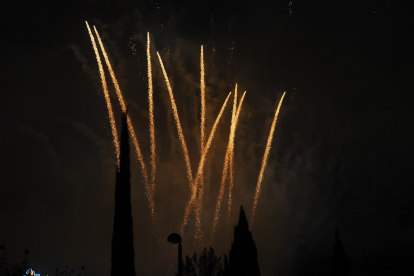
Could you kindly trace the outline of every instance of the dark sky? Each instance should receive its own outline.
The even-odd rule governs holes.
[[[148,1],[57,1],[49,5],[36,1],[2,2],[1,85],[0,113],[1,125],[0,244],[4,244],[10,262],[22,260],[24,249],[30,249],[30,263],[38,274],[51,276],[56,268],[85,266],[84,275],[109,275],[116,161],[106,106],[98,73],[97,64],[85,23],[85,19],[100,32],[125,98],[148,165],[150,156],[145,45],[147,32],[151,33],[157,154],[156,201],[159,243],[153,236],[144,185],[135,155],[131,153],[132,197],[137,275],[174,275],[176,267],[173,263],[176,247],[166,242],[168,234],[179,231],[186,203],[190,196],[184,161],[156,51],[160,52],[171,80],[194,172],[199,160],[200,110],[199,60],[200,45],[204,45],[207,89],[207,128],[209,132],[224,100],[237,81],[241,92],[247,91],[238,126],[235,144],[235,182],[232,213],[227,223],[227,194],[222,207],[217,236],[210,244],[211,228],[228,137],[231,109],[229,104],[218,128],[206,165],[206,190],[202,220],[204,244],[193,245],[194,221],[192,216],[183,238],[184,254],[199,251],[202,246],[213,246],[219,255],[228,252],[232,239],[232,227],[237,221],[239,208],[242,204],[250,218],[254,191],[274,111],[283,91],[286,95],[279,117],[259,199],[258,211],[252,231],[257,247],[262,275],[330,274],[336,227],[339,231],[354,275],[369,275],[386,271],[393,274],[406,275],[414,257],[414,192],[411,157],[413,153],[412,139],[408,135],[412,126],[410,94],[412,90],[412,45],[411,11],[398,1],[292,1],[290,13],[288,1]],[[108,84],[119,130],[122,113],[108,74]]]

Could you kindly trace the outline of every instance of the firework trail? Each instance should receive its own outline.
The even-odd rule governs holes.
[[[246,92],[247,91],[245,91],[241,99],[236,113],[234,125],[233,135],[231,141],[231,152],[230,158],[231,156],[230,163],[230,179],[229,190],[228,209],[228,218],[230,217],[232,202],[232,193],[234,182],[234,176],[233,178],[234,172],[234,142],[238,119],[241,109],[242,105]]]
[[[201,101],[201,140],[200,145],[201,143],[201,148],[200,155],[201,155],[204,149],[205,133],[205,72],[203,52],[203,46],[201,46],[200,65],[200,79]],[[201,237],[201,227],[200,212],[196,212],[196,235],[197,237]],[[204,189],[200,189],[199,195],[197,203],[201,205],[203,194]],[[204,167],[203,170],[200,180],[200,186],[204,188]]]
[[[231,91],[227,97],[216,119],[211,131],[208,139],[201,156],[193,186],[194,188],[190,200],[187,205],[183,222],[181,229],[181,234],[183,234],[184,228],[187,223],[189,214],[192,206],[196,208],[195,212],[201,212],[202,202],[197,203],[195,202],[197,195],[197,188],[199,187],[199,183],[202,176],[207,154],[211,145],[217,126],[224,111],[228,100],[231,94]],[[203,193],[203,187],[200,186],[200,193]],[[195,223],[201,223],[200,222]]]
[[[229,192],[228,209],[229,219],[230,213],[230,208],[232,200],[231,195],[231,188],[233,187],[234,171],[234,140],[236,125],[235,119],[237,106],[237,84],[236,82],[235,89],[235,95],[233,105],[230,136],[229,143],[230,143],[229,160],[228,158],[229,166],[229,173],[230,179]]]
[[[154,202],[155,190],[155,183],[156,165],[156,161],[155,130],[153,110],[153,95],[152,74],[150,50],[150,42],[149,31],[147,34],[147,52],[148,74],[148,93],[149,111],[150,127],[151,149],[151,164],[152,168],[151,173],[151,190],[150,194],[151,202]]]
[[[200,79],[201,99],[201,152],[203,151],[205,136],[205,70],[204,65],[203,50],[203,46],[201,46],[200,66],[201,71],[200,75]]]
[[[193,180],[191,166],[187,148],[182,130],[177,110],[177,106],[176,106],[170,83],[166,72],[161,58],[158,52],[157,53],[165,79],[170,98],[173,112],[174,116],[176,122],[178,135],[181,142],[182,147],[185,160],[187,169],[187,176],[190,184],[190,188],[193,189]]]
[[[117,158],[118,169],[119,171],[120,161],[119,157],[120,155],[120,148],[119,143],[114,116],[108,90],[104,72],[101,60],[99,55],[97,46],[93,35],[87,21],[85,21],[87,26],[87,27],[95,53],[99,68],[104,94],[108,110],[110,121],[112,131],[113,139],[115,145],[115,149]]]
[[[231,141],[234,140],[235,132],[239,115],[240,113],[241,107],[246,93],[245,91],[241,99],[235,116],[234,131],[233,138],[231,133],[230,135],[229,140],[227,147],[225,158],[224,165],[220,187],[219,194],[215,211],[215,215],[213,223],[212,232],[212,239],[214,238],[215,230],[217,226],[219,217],[219,213],[222,201],[224,194],[225,183],[229,166],[230,162],[229,163],[230,153]],[[231,199],[231,188],[229,188],[229,205],[231,204],[230,197]],[[233,124],[230,126],[233,127]],[[232,130],[231,128],[231,132],[232,134]]]
[[[275,114],[272,124],[269,136],[267,142],[265,151],[264,156],[262,162],[261,168],[258,179],[256,189],[254,201],[252,213],[251,220],[250,224],[252,225],[256,214],[256,210],[259,196],[261,188],[261,183],[263,179],[264,172],[267,162],[268,157],[270,150],[274,131],[276,124],[277,119],[283,99],[286,93],[285,91],[281,98],[276,111]]]
[[[225,183],[227,175],[228,170],[229,158],[229,150],[226,151],[226,152],[222,176],[219,193],[217,201],[217,203],[215,211],[215,216],[213,222],[212,231],[212,235],[211,239],[213,240],[216,228],[218,223],[219,215],[221,204],[224,194]],[[228,150],[229,148],[230,140],[227,147]]]
[[[230,163],[230,176],[229,195],[229,199],[227,213],[228,211],[228,218],[230,219],[231,208],[232,202],[232,195],[234,179],[233,177],[234,173],[234,139],[236,135],[237,123],[238,117],[239,119],[240,112],[244,98],[245,95],[246,97],[246,91],[244,91],[243,95],[240,101],[239,106],[237,109],[236,115],[234,123],[233,137],[231,139],[231,145],[230,158],[231,156]]]
[[[105,59],[106,64],[109,70],[116,92],[118,99],[122,109],[122,112],[126,114],[127,118],[128,129],[132,140],[135,147],[136,153],[141,166],[141,171],[143,175],[147,191],[151,191],[150,190],[147,171],[146,166],[144,162],[142,154],[130,117],[127,111],[127,108],[124,100],[118,83],[114,73],[108,57],[98,32],[94,25],[94,30],[98,39],[99,44],[102,52]],[[155,214],[154,204],[148,193],[148,197],[150,202],[150,207],[153,218],[154,218]]]

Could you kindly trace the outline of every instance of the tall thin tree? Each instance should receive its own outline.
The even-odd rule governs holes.
[[[258,262],[257,257],[257,249],[250,230],[249,229],[248,223],[244,209],[241,207],[240,211],[238,224],[234,228],[234,240],[231,246],[229,253],[229,261],[228,268],[225,268],[225,275],[238,276],[260,276],[260,271]]]
[[[333,270],[333,276],[349,276],[350,274],[350,267],[348,259],[346,255],[345,250],[342,244],[338,230],[336,228],[335,233],[335,242],[334,249]]]
[[[111,275],[112,276],[136,276],[134,261],[133,228],[131,197],[131,187],[130,180],[131,176],[130,169],[130,156],[129,137],[126,114],[123,112],[122,119],[122,125],[120,145],[120,165],[119,172],[117,169],[116,176],[115,199],[115,209],[112,242]]]

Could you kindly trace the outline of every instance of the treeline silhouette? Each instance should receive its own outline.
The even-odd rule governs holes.
[[[187,256],[186,257],[183,274],[186,276],[234,276],[239,275],[260,276],[260,271],[257,256],[257,249],[250,230],[249,231],[248,222],[243,207],[241,207],[238,222],[234,229],[234,240],[231,246],[228,256],[225,254],[223,258],[217,257],[213,248],[204,248],[198,259],[195,251],[191,257]]]
[[[5,245],[1,244],[0,247],[0,276],[21,276],[26,275],[27,270],[31,267],[29,259],[29,255],[30,253],[28,249],[24,250],[24,254],[25,256],[23,260],[19,262],[10,264],[8,263]],[[80,272],[77,268],[76,270],[68,266],[64,266],[66,267],[59,269],[57,267],[53,275],[54,276],[82,276],[82,272],[84,271],[84,266],[80,266]],[[38,274],[35,268],[36,274]]]
[[[130,157],[129,136],[127,124],[126,114],[123,114],[120,144],[120,167],[116,172],[115,199],[115,208],[112,241],[111,276],[136,276],[134,261],[135,257],[133,238],[133,222],[132,217],[130,173]],[[229,250],[228,255],[224,254],[223,258],[217,256],[213,248],[205,248],[198,257],[195,251],[190,258],[187,255],[183,265],[183,276],[261,276],[257,255],[257,249],[251,232],[249,229],[248,221],[243,207],[241,206],[238,222],[234,229],[234,239]],[[5,249],[4,245],[0,245],[0,276],[23,276],[30,267],[28,257],[29,251],[25,249],[25,259],[19,263],[9,265],[6,259]],[[350,274],[349,263],[340,239],[338,231],[336,231],[336,241],[334,249],[334,267],[332,275],[347,276]],[[56,269],[54,276],[81,276],[81,273],[77,273],[72,269],[67,266],[63,270]],[[82,265],[81,269],[83,272],[84,268]]]
[[[238,222],[234,229],[234,239],[228,255],[224,254],[223,258],[216,256],[214,249],[210,246],[209,250],[205,247],[198,258],[195,251],[191,257],[187,256],[184,263],[183,276],[259,276],[261,275],[257,257],[257,249],[250,230],[249,229],[248,222],[243,207],[241,207]],[[333,257],[332,276],[350,276],[350,264],[341,241],[337,228],[335,231],[335,243],[333,253]]]

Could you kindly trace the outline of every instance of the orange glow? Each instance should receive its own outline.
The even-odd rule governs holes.
[[[201,212],[202,205],[202,201],[198,202],[199,203],[195,202],[197,194],[197,189],[199,185],[200,179],[203,173],[203,167],[204,169],[207,154],[212,143],[217,126],[224,111],[228,100],[231,94],[231,91],[227,97],[216,119],[212,129],[210,133],[209,137],[201,156],[195,180],[193,185],[194,189],[192,191],[191,198],[187,205],[183,222],[181,229],[182,234],[185,226],[186,226],[189,214],[193,205],[196,209],[195,212]],[[204,194],[204,188],[200,186],[200,190],[199,193]]]
[[[172,107],[173,114],[175,119],[178,134],[182,147],[185,160],[187,169],[187,176],[190,184],[190,188],[194,188],[192,186],[193,180],[191,166],[190,159],[188,154],[188,150],[186,145],[180,121],[178,114],[177,108],[170,83],[166,72],[161,58],[158,52],[157,53],[159,59],[163,74],[165,78],[166,83],[169,94]]]
[[[147,171],[146,167],[136,134],[131,121],[129,113],[127,113],[127,109],[118,83],[113,70],[106,52],[98,32],[94,25],[94,29],[102,52],[105,59],[106,64],[109,70],[118,98],[120,104],[122,109],[122,112],[126,114],[127,118],[128,129],[133,143],[135,147],[136,154],[140,164],[142,173],[147,191],[151,191],[150,190]],[[155,215],[154,203],[155,202],[151,201],[150,193],[147,192],[147,196],[149,200],[150,204],[151,213],[154,219]]]
[[[230,179],[229,190],[228,209],[228,216],[229,218],[231,213],[232,199],[232,192],[234,184],[234,177],[233,179],[234,171],[234,142],[238,119],[242,105],[246,92],[246,90],[243,94],[238,107],[235,118],[234,127],[234,128],[231,135],[232,135],[231,140],[231,152],[230,171]]]
[[[219,213],[222,201],[224,195],[225,183],[230,163],[229,161],[231,152],[231,144],[234,148],[234,141],[235,133],[239,115],[246,92],[245,91],[242,97],[238,106],[237,112],[235,112],[234,125],[232,122],[230,133],[229,141],[227,147],[222,176],[219,193],[216,206],[212,229],[212,240],[214,237],[215,231],[217,226],[219,217]],[[231,192],[233,187],[232,182],[230,182],[229,191],[229,211],[231,204]],[[235,106],[233,104],[233,110],[235,110]]]
[[[150,202],[154,204],[155,190],[156,163],[156,154],[155,133],[155,129],[153,109],[154,109],[153,104],[153,95],[152,72],[151,62],[150,47],[150,42],[149,31],[147,34],[147,53],[148,75],[148,92],[149,112],[150,126],[151,158],[151,168],[152,166],[151,175],[151,187],[149,194]],[[155,209],[154,214],[153,219],[155,219]],[[156,207],[153,206],[151,210]]]
[[[230,216],[230,212],[232,201],[231,194],[231,190],[233,186],[234,178],[234,141],[236,125],[236,120],[237,98],[237,84],[236,82],[235,89],[235,95],[233,105],[233,107],[231,125],[229,143],[230,141],[229,156],[229,169],[230,183],[229,190],[228,209],[228,213]]]
[[[96,43],[93,35],[87,21],[85,21],[87,26],[88,30],[94,50],[98,64],[101,80],[108,111],[111,127],[113,137],[113,141],[115,146],[115,150],[117,158],[118,169],[119,171],[120,161],[120,148],[119,141],[116,128],[116,125],[113,112],[106,81],[104,72],[101,60],[98,51]]]
[[[252,225],[256,214],[257,208],[258,199],[260,194],[261,188],[261,183],[263,179],[264,171],[266,167],[267,163],[268,156],[270,151],[271,145],[278,115],[286,92],[285,91],[281,98],[276,111],[275,114],[272,124],[269,136],[267,142],[265,151],[257,183],[256,188],[252,213],[251,220],[250,224]]]
[[[204,149],[205,137],[205,70],[204,65],[203,46],[201,46],[200,65],[200,79],[201,101],[201,142],[200,140],[201,148],[200,155],[201,155]],[[196,212],[196,237],[200,237],[202,236],[201,229],[201,225],[200,212]],[[203,167],[202,173],[200,177],[200,186],[204,188],[204,169]],[[204,189],[201,189],[199,193],[198,200],[198,205],[203,199],[203,193]]]

